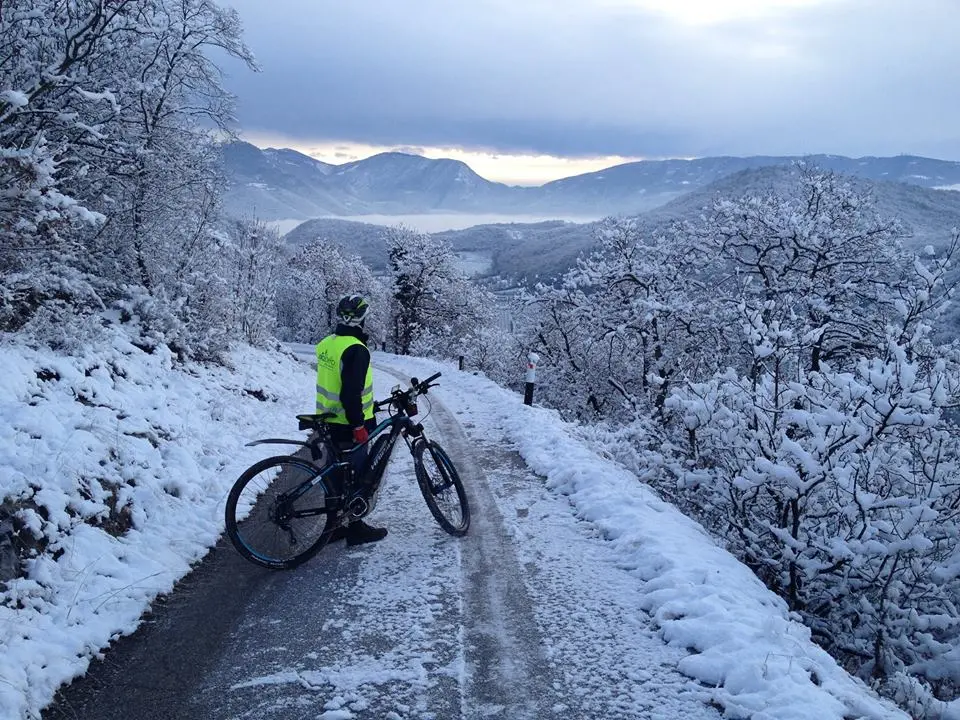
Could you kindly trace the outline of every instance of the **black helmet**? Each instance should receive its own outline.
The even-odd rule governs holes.
[[[336,313],[339,320],[344,324],[350,326],[362,326],[369,309],[369,304],[365,298],[360,295],[349,295],[341,298],[337,306]]]

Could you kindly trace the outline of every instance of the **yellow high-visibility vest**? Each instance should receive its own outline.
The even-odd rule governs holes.
[[[325,422],[340,424],[348,424],[344,408],[340,400],[342,385],[342,356],[347,349],[356,344],[366,347],[362,341],[353,336],[329,335],[316,345],[317,367],[316,398],[316,413],[334,413],[335,417],[329,419]],[[361,398],[364,420],[372,419],[374,415],[373,382],[372,363],[368,366]]]

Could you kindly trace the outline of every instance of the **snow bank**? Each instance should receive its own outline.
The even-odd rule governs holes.
[[[0,497],[18,497],[31,524],[50,539],[49,553],[30,561],[30,579],[13,580],[0,596],[0,718],[37,717],[60,685],[85,672],[91,658],[118,636],[132,632],[156,595],[170,591],[221,535],[223,498],[241,470],[264,455],[263,449],[242,447],[250,439],[287,432],[297,436],[295,412],[311,412],[312,369],[290,357],[247,349],[230,357],[234,368],[193,366],[173,371],[169,356],[160,349],[149,355],[117,335],[111,344],[72,359],[13,346],[0,347]],[[94,524],[110,526],[110,505],[126,507],[132,527],[118,538]],[[121,487],[119,502],[106,490],[114,485]]]
[[[578,515],[596,525],[622,556],[620,564],[638,575],[644,606],[659,624],[664,641],[690,650],[678,669],[712,689],[713,699],[725,708],[726,716],[756,720],[839,720],[846,718],[903,719],[909,717],[852,677],[810,639],[810,630],[792,618],[784,602],[759,581],[752,572],[716,544],[701,526],[658,497],[625,468],[603,458],[574,437],[570,427],[553,411],[523,405],[519,396],[478,377],[456,371],[453,365],[383,356],[386,363],[424,376],[442,369],[441,388],[435,391],[447,407],[462,410],[479,431],[514,444],[532,470],[546,477],[550,488],[569,497]]]

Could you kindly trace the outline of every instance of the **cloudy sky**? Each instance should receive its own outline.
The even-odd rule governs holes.
[[[239,98],[238,116],[244,138],[263,147],[292,147],[329,162],[344,162],[391,148],[463,160],[486,178],[529,185],[634,159],[726,155],[837,153],[852,156],[909,153],[960,161],[960,0],[270,0],[221,0],[239,11],[249,44],[264,69],[256,75],[231,64],[227,84]]]

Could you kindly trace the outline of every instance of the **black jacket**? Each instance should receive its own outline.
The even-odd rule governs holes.
[[[362,402],[362,396],[365,385],[366,374],[370,364],[370,353],[366,346],[369,338],[362,328],[340,324],[336,328],[334,334],[340,336],[350,336],[359,339],[364,345],[354,344],[347,348],[341,357],[342,366],[341,373],[342,384],[340,398],[350,428],[364,425]]]

